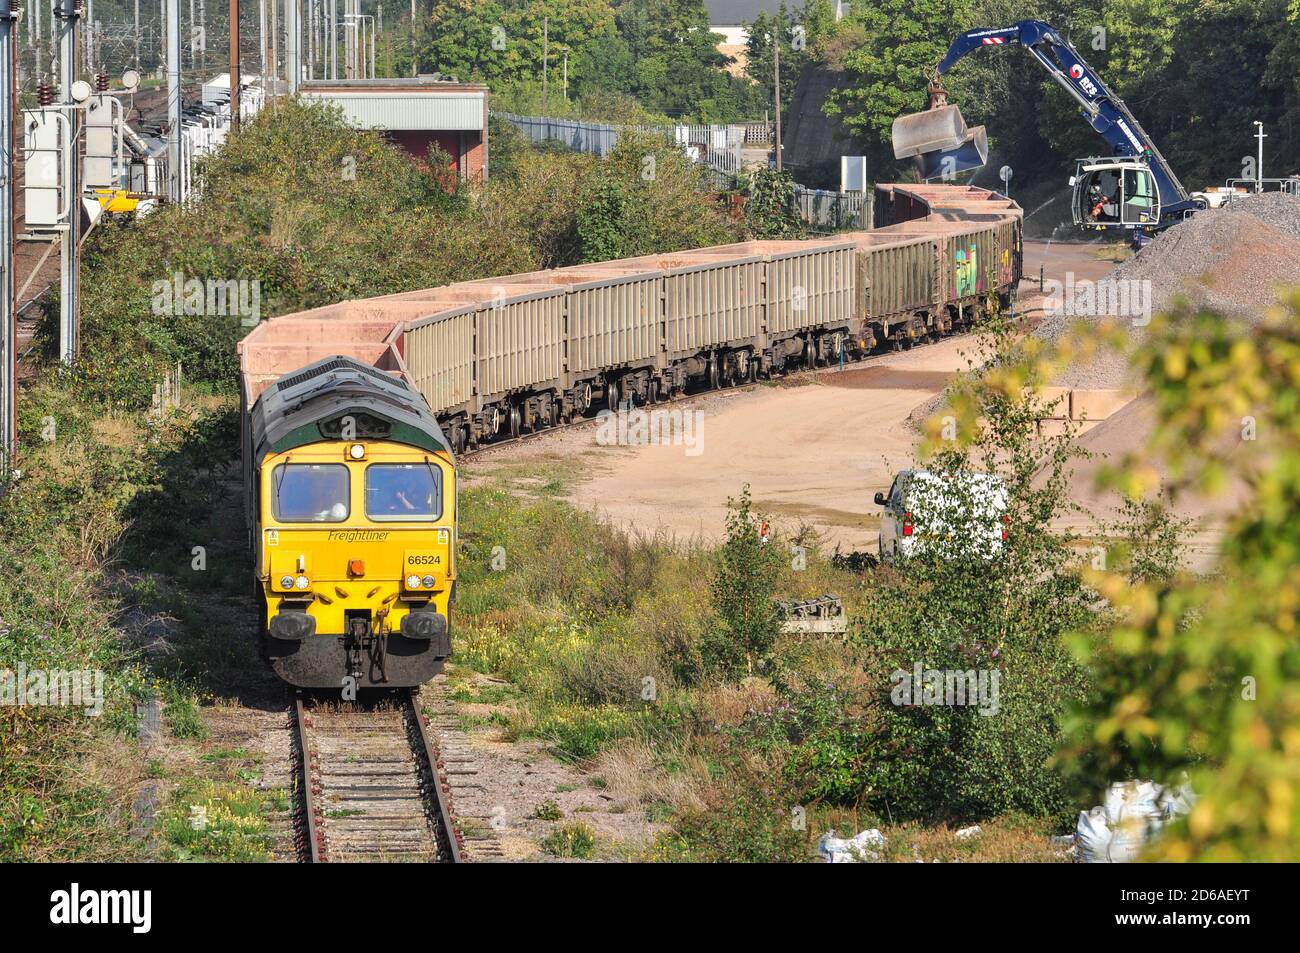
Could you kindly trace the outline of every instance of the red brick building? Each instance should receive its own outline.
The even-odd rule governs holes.
[[[488,174],[488,91],[486,87],[421,78],[305,82],[300,89],[303,99],[328,102],[342,109],[345,119],[353,125],[383,132],[392,141],[420,161],[426,160],[430,146],[435,145],[451,156],[451,165],[463,179],[484,181]]]

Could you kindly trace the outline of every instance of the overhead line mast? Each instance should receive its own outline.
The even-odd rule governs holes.
[[[58,0],[56,11],[59,21],[59,69],[62,89],[60,100],[70,129],[62,155],[64,202],[67,209],[67,227],[62,237],[60,298],[60,361],[69,368],[76,364],[79,350],[79,309],[80,289],[79,274],[81,229],[80,174],[77,145],[80,131],[79,112],[73,89],[79,78],[78,45],[80,20],[82,11],[78,0]]]
[[[0,267],[4,272],[0,277],[0,481],[7,482],[16,446],[16,367],[15,232],[14,226],[16,173],[15,168],[16,133],[14,121],[16,102],[16,38],[18,15],[14,0],[0,0],[0,179],[2,183],[0,196]]]

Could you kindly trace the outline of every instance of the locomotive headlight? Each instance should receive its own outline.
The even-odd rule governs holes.
[[[434,576],[430,575],[423,576],[422,582],[424,587],[428,588],[432,588],[435,586],[436,580]]]
[[[292,589],[294,586],[294,578],[287,575],[281,578],[280,583],[281,588],[286,589]]]
[[[420,576],[412,575],[406,579],[408,589],[419,589],[421,582]]]
[[[349,447],[349,455],[352,460],[362,460],[365,456],[365,447],[361,444],[354,444]]]
[[[299,575],[294,582],[295,588],[299,590],[306,590],[310,584],[308,577],[304,575]]]

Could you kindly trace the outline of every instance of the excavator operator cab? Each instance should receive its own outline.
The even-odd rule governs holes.
[[[1160,222],[1160,199],[1151,171],[1145,163],[1121,159],[1087,159],[1078,161],[1076,175],[1069,180],[1074,190],[1072,209],[1075,224],[1088,229],[1150,229]]]

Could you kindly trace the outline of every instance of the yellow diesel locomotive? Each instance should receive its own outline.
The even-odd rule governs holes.
[[[406,380],[346,356],[323,359],[282,377],[261,393],[247,415],[244,440],[245,496],[261,616],[263,651],[280,679],[303,688],[399,688],[420,685],[440,671],[451,649],[450,605],[454,602],[456,537],[455,459],[424,398]]]

